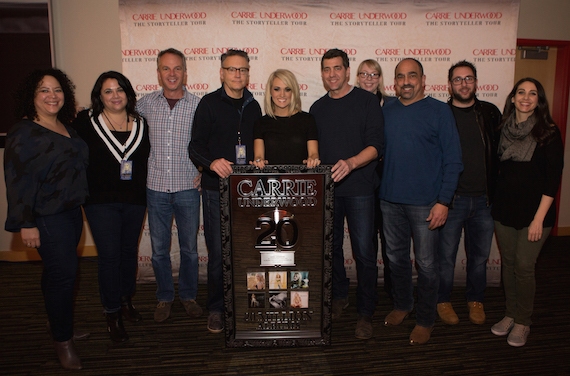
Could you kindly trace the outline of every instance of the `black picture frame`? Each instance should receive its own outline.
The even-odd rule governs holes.
[[[233,165],[233,172],[228,178],[220,179],[220,199],[224,289],[225,333],[227,347],[272,347],[323,346],[330,345],[332,320],[332,262],[334,195],[334,183],[332,179],[331,165],[322,165],[309,169],[303,165],[270,165],[261,170],[249,165]],[[310,272],[310,283],[306,284],[307,292],[303,294],[303,304],[290,302],[292,293],[289,280],[291,273],[297,271]],[[254,273],[265,273],[267,284],[261,286],[266,290],[256,296],[267,300],[253,306],[247,280]],[[271,213],[281,213],[273,235],[262,236],[273,228],[263,220],[271,221]],[[269,281],[269,272],[276,276],[282,272],[277,283]],[[280,257],[287,254],[285,264],[281,264]],[[262,266],[263,260],[269,260],[269,265]]]

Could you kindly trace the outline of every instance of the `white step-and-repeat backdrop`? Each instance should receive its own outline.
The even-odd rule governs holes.
[[[123,72],[131,81],[138,96],[160,89],[156,73],[156,56],[160,50],[173,47],[185,53],[188,70],[187,90],[200,97],[219,88],[220,55],[231,48],[241,49],[249,53],[251,61],[249,89],[262,104],[267,77],[274,69],[283,68],[291,70],[299,81],[304,110],[308,111],[312,103],[326,93],[320,75],[320,58],[330,48],[344,49],[350,57],[351,83],[359,63],[366,59],[376,59],[383,69],[385,90],[394,95],[393,74],[396,65],[403,57],[414,57],[423,63],[426,76],[425,93],[441,101],[447,101],[447,73],[450,66],[463,58],[474,63],[478,72],[478,98],[495,104],[502,110],[505,99],[513,84],[519,0],[469,1],[393,0],[374,1],[370,0],[343,1],[329,0],[280,1],[164,0],[120,0],[120,19],[122,42]],[[139,251],[139,281],[152,281],[154,277],[150,260],[151,252],[148,224],[145,224]],[[500,280],[500,257],[495,241],[488,263],[488,283],[497,286]],[[198,234],[201,284],[206,281],[207,252],[202,226]],[[464,285],[466,257],[461,243],[457,259],[455,281],[457,285]],[[345,254],[347,271],[353,280],[356,272],[347,230],[345,234]],[[179,259],[177,230],[174,224],[172,248],[173,269],[178,271]],[[379,282],[383,280],[381,255],[378,256]]]

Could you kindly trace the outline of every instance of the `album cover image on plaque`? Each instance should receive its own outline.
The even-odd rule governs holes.
[[[274,309],[286,309],[288,305],[288,299],[287,292],[285,291],[270,291],[269,294],[269,305]]]
[[[282,289],[286,289],[287,287],[287,272],[283,271],[280,271],[276,272],[269,272],[269,289],[273,289],[275,290]]]
[[[248,290],[264,290],[265,288],[265,272],[248,272],[247,275],[247,286]]]
[[[308,289],[309,287],[309,272],[307,271],[292,271],[291,273],[290,271],[291,278],[290,283],[291,289]]]
[[[294,291],[292,292],[291,293],[291,307],[294,308],[309,308],[309,292],[307,291]]]
[[[318,166],[309,170],[304,166],[292,165],[266,166],[262,171],[252,166],[234,166],[232,175],[225,179],[220,179],[220,202],[222,217],[222,238],[224,274],[224,297],[226,345],[231,347],[298,346],[330,345],[332,266],[332,232],[334,197],[334,188],[329,165]],[[264,293],[264,307],[260,301]]]
[[[256,292],[254,293],[248,293],[248,302],[249,308],[265,308],[265,293]]]

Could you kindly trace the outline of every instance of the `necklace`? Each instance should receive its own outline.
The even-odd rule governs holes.
[[[113,129],[114,131],[118,131],[117,130],[105,112],[106,111],[102,111],[103,113],[103,114]],[[120,122],[122,123],[118,124],[119,130],[122,131],[123,126],[124,122]],[[126,121],[127,127],[127,131],[128,129],[128,115],[127,113]]]

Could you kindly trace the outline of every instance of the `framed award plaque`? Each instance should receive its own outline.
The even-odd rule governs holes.
[[[220,180],[221,229],[222,235],[226,347],[303,346],[329,345],[331,330],[331,296],[334,187],[329,164],[310,169],[302,165],[285,165],[267,166],[262,170],[249,166],[233,166],[233,175]]]

